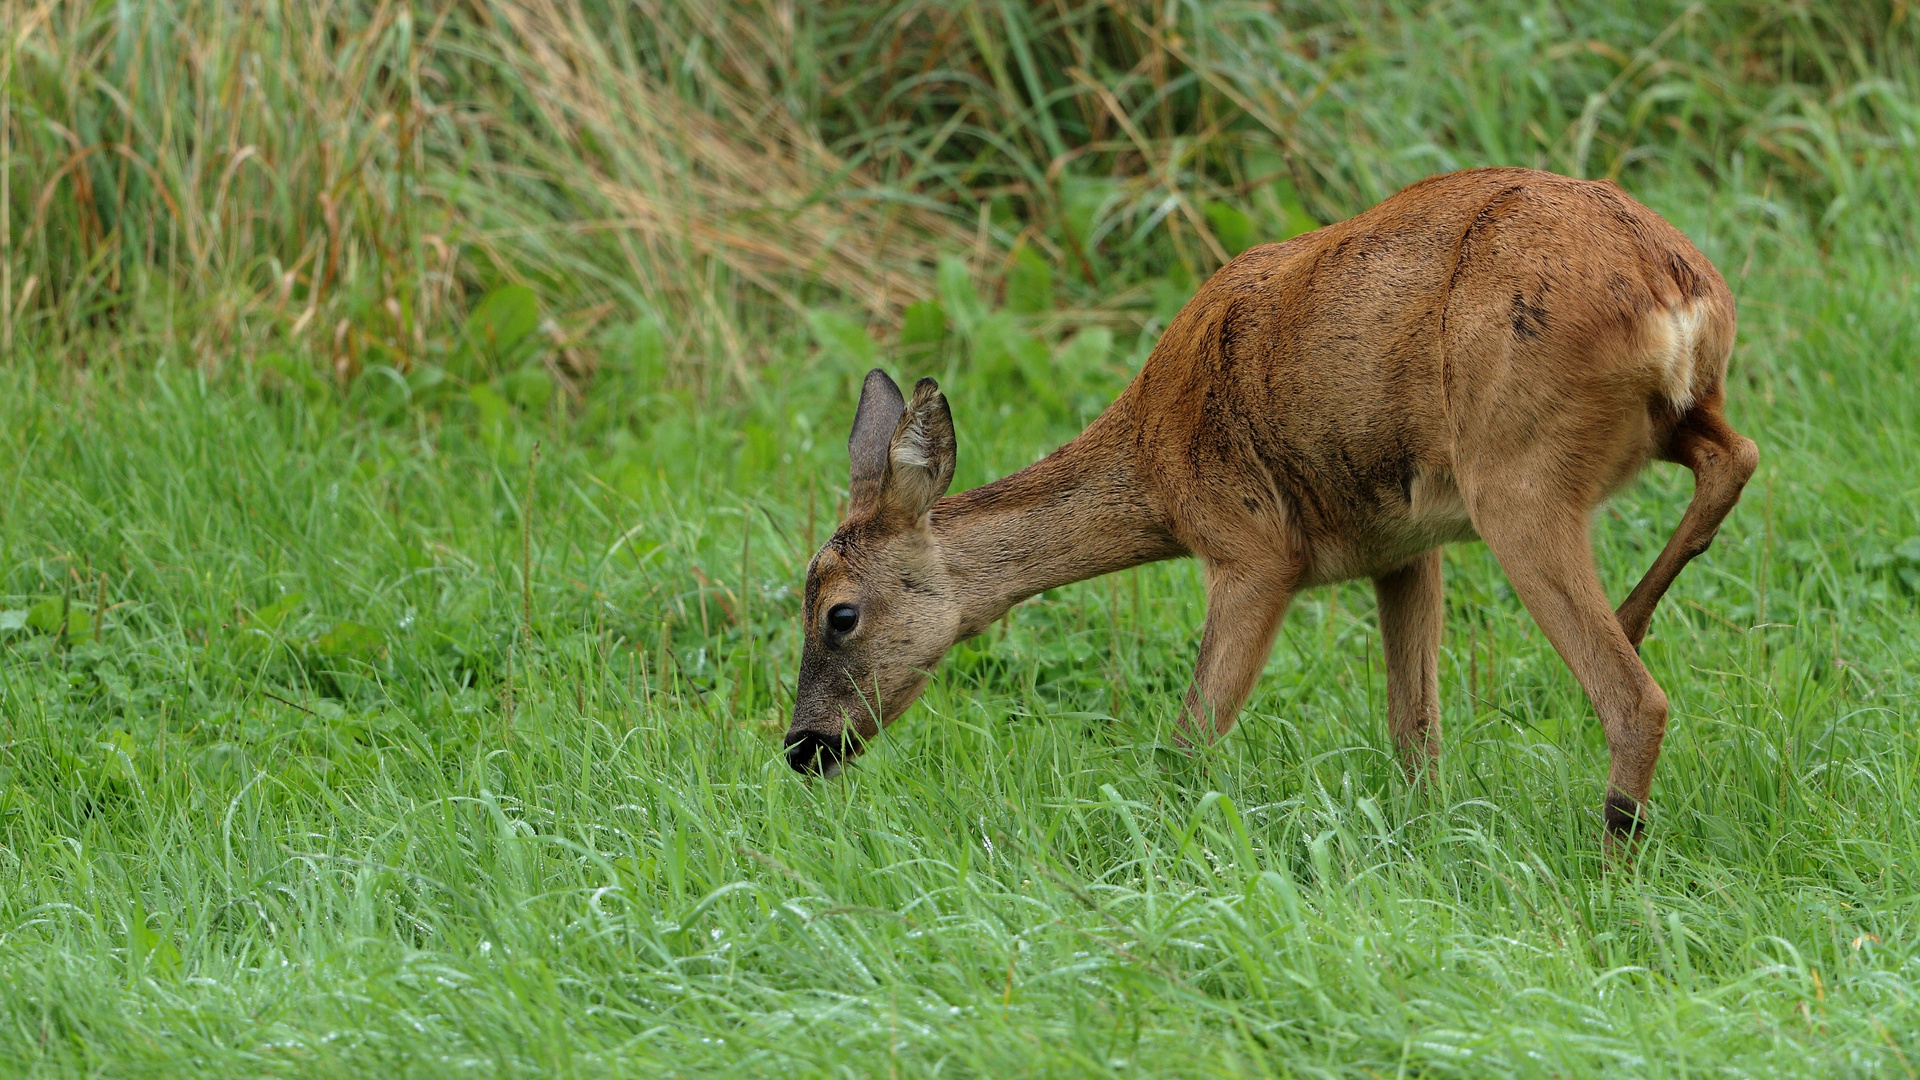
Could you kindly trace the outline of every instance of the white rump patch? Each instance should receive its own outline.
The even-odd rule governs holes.
[[[1693,404],[1695,396],[1694,380],[1698,342],[1708,314],[1705,304],[1696,302],[1668,309],[1664,320],[1657,316],[1649,320],[1649,328],[1653,341],[1652,359],[1659,370],[1660,392],[1677,410],[1683,412]]]

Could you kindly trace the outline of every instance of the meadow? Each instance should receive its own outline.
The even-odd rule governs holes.
[[[0,1074],[113,1076],[1920,1076],[1920,217],[1920,14],[1903,3],[1666,5],[1110,4],[23,4],[7,6],[0,195]],[[1426,173],[1494,162],[1614,178],[1693,237],[1735,289],[1741,318],[1728,415],[1763,453],[1742,505],[1661,606],[1643,653],[1674,704],[1645,845],[1629,864],[1604,859],[1599,811],[1606,746],[1583,695],[1478,544],[1448,550],[1443,763],[1430,787],[1409,788],[1392,757],[1371,589],[1360,582],[1299,600],[1239,728],[1216,748],[1179,752],[1170,733],[1205,604],[1197,566],[1173,561],[1045,593],[951,654],[923,700],[837,781],[797,777],[780,755],[797,660],[800,575],[845,502],[845,434],[864,369],[940,377],[956,416],[962,489],[1012,471],[1071,436],[1121,388],[1198,280],[1238,250],[1346,216]],[[1594,520],[1608,593],[1622,597],[1680,519],[1691,478],[1658,464]]]

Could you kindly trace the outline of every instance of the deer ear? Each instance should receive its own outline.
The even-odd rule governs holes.
[[[918,522],[947,490],[955,473],[956,441],[949,405],[933,379],[925,377],[917,382],[912,400],[906,406],[893,433],[888,454],[888,468],[880,496],[888,508]]]
[[[883,370],[876,368],[867,373],[849,440],[851,470],[849,491],[850,505],[856,507],[877,500],[887,471],[890,445],[904,409],[904,399],[898,387]]]

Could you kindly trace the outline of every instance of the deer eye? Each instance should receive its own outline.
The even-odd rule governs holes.
[[[826,625],[831,632],[842,635],[852,632],[859,622],[859,612],[856,606],[849,604],[836,604],[827,612]]]

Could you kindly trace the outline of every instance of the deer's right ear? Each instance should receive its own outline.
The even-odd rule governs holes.
[[[920,521],[949,487],[956,467],[956,440],[949,405],[933,379],[927,377],[918,381],[913,399],[905,407],[891,441],[890,465],[879,495],[885,507],[911,521]]]
[[[851,468],[849,494],[851,507],[869,505],[877,499],[887,471],[891,441],[905,408],[905,401],[899,388],[883,370],[876,368],[867,373],[849,440]]]

